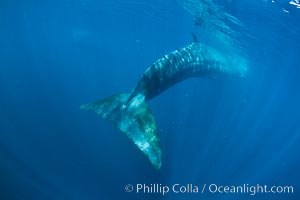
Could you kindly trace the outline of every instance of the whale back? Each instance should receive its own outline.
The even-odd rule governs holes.
[[[166,55],[152,64],[144,73],[142,77],[133,91],[131,96],[132,98],[142,92],[145,96],[146,100],[149,100],[153,98],[170,87],[179,82],[188,78],[194,77],[198,77],[207,76],[213,74],[226,74],[230,73],[228,66],[228,59],[220,54],[217,50],[204,45],[197,42],[187,46],[179,50],[174,51]]]

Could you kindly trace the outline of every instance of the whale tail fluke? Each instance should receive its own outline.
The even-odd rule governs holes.
[[[119,129],[127,135],[135,144],[148,158],[154,166],[155,168],[159,169],[161,166],[161,151],[158,138],[156,124],[153,116],[151,111],[145,102],[145,97],[141,94],[133,98],[128,102],[129,94],[118,94],[106,98],[102,100],[92,103],[81,106],[80,108],[84,110],[93,111],[100,115],[104,118],[114,121]]]

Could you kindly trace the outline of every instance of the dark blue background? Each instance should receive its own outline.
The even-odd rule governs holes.
[[[0,173],[0,199],[6,200],[25,199],[166,199],[249,199],[250,195],[227,194],[169,195],[140,195],[124,192],[124,186],[129,183],[193,184],[198,185],[214,183],[226,185],[249,184],[294,185],[294,194],[268,194],[251,197],[255,199],[300,199],[300,177],[299,167],[300,123],[300,78],[299,61],[300,39],[300,10],[292,9],[288,15],[281,10],[282,5],[261,1],[234,1],[227,9],[246,24],[250,35],[244,45],[250,61],[249,75],[245,78],[222,81],[207,79],[190,79],[173,87],[149,103],[157,122],[163,154],[162,170],[156,171],[143,154],[111,123],[94,114],[79,110],[80,105],[120,92],[130,92],[146,68],[166,53],[191,43],[191,31],[198,33],[200,41],[205,42],[206,35],[201,35],[201,27],[193,27],[193,17],[174,0],[134,1],[102,1],[88,0],[34,1],[2,0],[0,4]]]

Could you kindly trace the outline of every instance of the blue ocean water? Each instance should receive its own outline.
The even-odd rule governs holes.
[[[146,69],[155,61],[167,53],[192,43],[191,32],[195,32],[203,43],[214,45],[214,33],[194,24],[194,17],[177,0],[129,1],[62,0],[58,1],[16,1],[2,0],[0,4],[0,142],[0,199],[6,200],[61,199],[237,199],[300,199],[300,156],[300,94],[299,90],[300,78],[299,58],[300,42],[300,10],[286,1],[217,1],[224,10],[243,22],[245,29],[238,39],[242,41],[242,48],[250,62],[248,75],[242,79],[216,80],[205,78],[189,79],[173,87],[149,102],[157,123],[163,157],[162,169],[156,170],[132,142],[111,123],[94,114],[80,110],[80,105],[122,92],[130,92]],[[208,186],[212,184],[227,186],[242,185],[293,186],[293,193],[243,194],[235,193],[201,192],[204,184]],[[165,195],[159,193],[127,192],[123,189],[128,184],[139,184],[171,186],[175,184],[199,186],[199,193],[169,193]]]

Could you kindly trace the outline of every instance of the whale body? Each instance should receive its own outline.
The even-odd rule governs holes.
[[[113,120],[118,128],[128,136],[143,153],[144,153],[154,166],[157,169],[161,168],[162,158],[161,150],[158,137],[156,123],[151,111],[145,102],[155,97],[170,87],[179,82],[192,77],[202,77],[209,76],[213,77],[224,76],[234,76],[241,77],[245,76],[248,68],[246,60],[242,57],[222,54],[215,49],[198,42],[197,38],[194,35],[194,42],[183,48],[172,52],[164,56],[152,64],[144,73],[134,89],[131,93],[117,94],[92,103],[79,107],[84,110],[94,111],[105,119]]]

